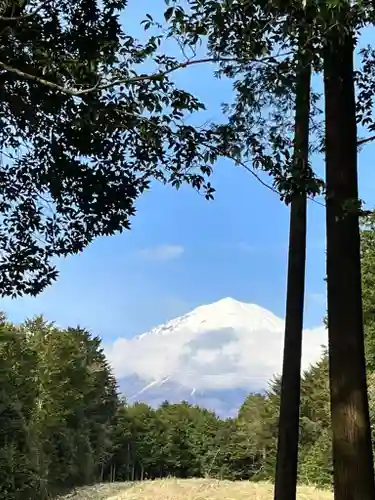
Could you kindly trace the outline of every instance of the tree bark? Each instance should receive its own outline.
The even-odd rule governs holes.
[[[328,38],[324,56],[324,74],[326,129],[326,212],[329,353],[329,367],[333,442],[334,492],[335,500],[374,500],[375,494],[374,473],[366,378],[361,288],[360,245],[358,205],[357,156],[357,137],[353,61],[354,43],[353,36],[333,28]]]
[[[295,500],[296,496],[298,456],[301,367],[305,280],[306,244],[306,223],[307,201],[306,192],[304,188],[303,178],[308,164],[311,72],[311,66],[302,58],[296,84],[296,96],[294,162],[295,173],[301,186],[301,190],[293,195],[291,200],[288,263],[286,313],[283,363],[281,385],[279,425],[274,500]],[[305,41],[301,36],[301,42]]]

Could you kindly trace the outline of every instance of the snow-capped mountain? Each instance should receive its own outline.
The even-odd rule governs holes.
[[[167,399],[172,402],[186,400],[211,408],[223,415],[229,415],[236,411],[250,391],[261,391],[265,389],[270,378],[281,371],[284,327],[284,321],[260,306],[240,302],[230,298],[226,298],[212,304],[201,306],[187,314],[173,320],[133,339],[118,338],[106,352],[118,379],[121,392],[131,401],[145,401],[153,405],[159,404]],[[310,363],[318,360],[322,352],[322,346],[327,344],[327,334],[324,327],[304,331],[302,366],[305,370]]]

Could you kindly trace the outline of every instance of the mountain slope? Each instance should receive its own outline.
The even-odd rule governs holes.
[[[281,371],[284,321],[265,309],[253,304],[245,304],[230,298],[226,298],[212,304],[202,306],[185,315],[175,319],[133,339],[118,339],[106,352],[117,376],[121,390],[130,401],[140,400],[159,405],[163,400],[178,401],[183,399],[215,409],[219,414],[227,414],[237,409],[249,392],[264,390],[270,378]],[[326,331],[322,327],[304,331],[303,356],[303,369],[320,357],[322,350],[321,345],[327,343]]]

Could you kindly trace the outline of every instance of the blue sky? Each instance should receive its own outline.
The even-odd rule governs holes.
[[[99,239],[81,254],[59,261],[60,279],[37,298],[3,299],[1,307],[11,320],[19,321],[39,313],[63,326],[79,324],[102,336],[106,342],[122,337],[130,337],[148,330],[158,324],[189,311],[196,306],[230,296],[239,300],[257,303],[280,316],[284,316],[286,278],[288,227],[289,212],[276,195],[262,186],[249,173],[224,160],[216,165],[212,182],[216,190],[215,201],[209,202],[188,187],[178,192],[169,187],[156,185],[139,200],[131,231],[122,235]],[[309,213],[306,299],[306,328],[319,325],[325,312],[325,243],[324,208],[310,202]],[[179,83],[206,103],[208,118],[220,117],[220,103],[231,98],[230,82],[214,80],[211,66],[198,66],[180,71],[176,77]],[[372,156],[374,146],[368,145],[360,155],[360,177],[361,195],[371,207],[374,203],[375,179],[372,170]],[[146,0],[130,0],[126,23],[134,28],[150,9]],[[154,13],[161,15],[163,2],[154,0]],[[321,172],[323,160],[318,160],[315,167]]]

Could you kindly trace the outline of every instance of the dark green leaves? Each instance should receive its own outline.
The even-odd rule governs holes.
[[[0,327],[0,381],[2,389],[0,404],[0,500],[46,500],[69,488],[97,480],[110,462],[113,451],[111,437],[119,404],[115,382],[101,348],[99,340],[80,328],[60,330],[40,317],[16,327],[3,318]]]
[[[0,145],[2,149],[2,162],[0,166],[0,295],[38,294],[57,277],[56,258],[80,252],[98,236],[114,234],[130,228],[130,219],[135,213],[134,202],[149,186],[152,179],[178,186],[185,182],[202,191],[208,199],[212,199],[213,189],[206,181],[214,158],[205,159],[208,144],[218,142],[216,131],[189,127],[184,124],[185,115],[202,110],[204,105],[192,95],[176,87],[167,75],[182,62],[159,51],[164,32],[154,34],[142,44],[123,30],[119,23],[119,10],[125,9],[127,2],[107,0],[99,4],[94,0],[48,2],[38,1],[28,8],[34,15],[15,21],[1,21],[0,39],[4,48],[0,61],[16,71],[0,69]],[[166,11],[166,19],[180,19],[184,12],[174,5]],[[145,62],[157,68],[156,73],[149,75],[142,72]],[[144,27],[161,27],[147,13]],[[68,92],[69,88],[86,91],[78,97]]]

